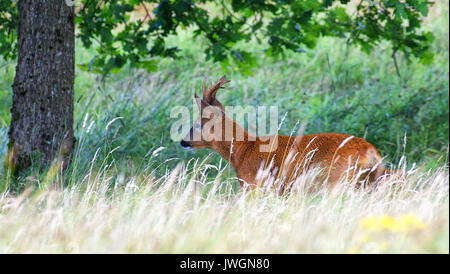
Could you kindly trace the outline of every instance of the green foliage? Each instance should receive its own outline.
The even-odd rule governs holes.
[[[370,53],[383,40],[390,41],[394,54],[402,51],[407,59],[412,55],[429,64],[434,57],[428,48],[434,37],[431,33],[419,31],[422,17],[426,16],[433,2],[425,0],[406,0],[360,1],[355,8],[347,7],[348,0],[332,1],[320,1],[316,0],[298,1],[286,0],[282,1],[242,0],[202,0],[193,2],[185,0],[164,0],[160,1],[144,0],[112,0],[100,1],[82,0],[80,6],[76,8],[76,24],[79,31],[78,36],[83,43],[84,47],[89,48],[95,45],[96,55],[90,62],[78,66],[83,69],[106,75],[111,72],[116,72],[126,64],[152,71],[157,69],[153,59],[157,57],[179,58],[179,47],[167,47],[167,36],[180,32],[180,28],[195,27],[195,39],[206,38],[208,46],[204,48],[207,60],[211,59],[222,64],[224,71],[236,65],[244,74],[251,74],[251,68],[255,66],[258,55],[238,48],[238,42],[255,40],[267,42],[266,55],[273,57],[284,56],[287,51],[298,52],[305,52],[305,48],[314,48],[318,38],[322,36],[332,36],[346,39],[347,43],[359,45],[366,53]],[[5,0],[0,3],[0,54],[7,58],[15,58],[17,50],[17,1]],[[132,18],[133,11],[144,3],[153,8],[145,7],[145,17],[136,19]]]
[[[0,55],[7,59],[13,59],[17,57],[17,34],[18,18],[17,1],[11,0],[2,0],[0,3]]]

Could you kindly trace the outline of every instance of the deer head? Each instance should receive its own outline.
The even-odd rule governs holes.
[[[200,115],[193,125],[189,132],[180,143],[183,147],[190,148],[214,148],[214,143],[223,140],[223,136],[224,120],[228,120],[225,115],[223,106],[216,98],[217,91],[225,86],[222,86],[229,82],[224,75],[222,76],[217,83],[213,85],[208,89],[206,85],[206,81],[203,82],[203,97],[201,100],[195,93],[195,99],[198,106]]]

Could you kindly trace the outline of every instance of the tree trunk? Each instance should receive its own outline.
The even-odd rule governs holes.
[[[73,152],[75,140],[73,133],[73,97],[74,75],[74,7],[67,5],[65,0],[19,0],[19,13],[18,42],[19,50],[18,60],[13,87],[13,103],[11,111],[11,123],[9,131],[9,148],[6,165],[16,173],[27,168],[32,164],[42,167],[48,166],[55,159],[61,159],[61,166],[64,170],[70,162]]]

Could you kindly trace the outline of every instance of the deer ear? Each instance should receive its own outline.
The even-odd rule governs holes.
[[[201,98],[199,98],[199,97],[195,92],[194,94],[194,98],[196,102],[199,109],[201,109]]]
[[[200,111],[204,108],[205,108],[210,105],[202,99],[195,93],[194,92],[194,97],[198,107]]]

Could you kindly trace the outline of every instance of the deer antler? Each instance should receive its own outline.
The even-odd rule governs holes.
[[[218,82],[209,88],[209,90],[207,90],[206,83],[205,79],[203,82],[203,97],[206,101],[206,99],[209,101],[215,99],[216,94],[219,89],[224,87],[223,86],[223,85],[231,81],[227,80],[225,75],[221,77]]]

